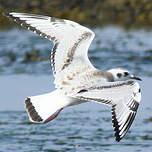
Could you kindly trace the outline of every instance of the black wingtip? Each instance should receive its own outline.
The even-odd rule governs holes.
[[[121,140],[120,136],[118,137],[117,137],[114,139],[118,142]]]
[[[120,126],[118,124],[118,120],[117,122],[115,111],[115,107],[117,105],[112,106],[112,121],[115,133],[115,139],[118,143],[121,139],[121,138],[119,134],[120,130],[119,129]]]

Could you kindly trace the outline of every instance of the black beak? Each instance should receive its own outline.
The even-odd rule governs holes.
[[[133,79],[141,81],[143,80],[138,77],[134,76],[130,76],[131,79]]]

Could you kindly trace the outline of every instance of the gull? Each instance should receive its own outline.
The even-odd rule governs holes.
[[[55,91],[45,94],[34,96],[28,97],[25,101],[25,105],[29,118],[32,122],[39,123],[46,123],[52,120],[57,117],[60,112],[65,108],[71,106],[87,102],[94,102],[111,106],[112,117],[112,121],[115,133],[115,137],[118,142],[123,138],[129,129],[135,117],[139,104],[141,100],[141,94],[140,87],[136,80],[141,80],[141,79],[131,74],[128,69],[121,68],[117,68],[111,69],[107,71],[103,71],[96,68],[92,65],[88,58],[88,50],[91,43],[95,36],[94,32],[87,28],[75,22],[69,20],[46,16],[24,13],[18,13],[13,12],[9,13],[5,13],[6,16],[20,23],[21,25],[47,39],[53,42],[54,46],[53,46],[50,58],[54,77],[54,82],[56,89]]]

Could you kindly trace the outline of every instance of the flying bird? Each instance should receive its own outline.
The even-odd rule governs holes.
[[[103,71],[96,68],[92,65],[88,58],[88,50],[91,43],[95,36],[93,31],[75,22],[69,20],[46,16],[24,13],[17,13],[14,12],[10,13],[4,13],[7,17],[11,18],[20,24],[28,29],[53,42],[54,44],[51,54],[51,62],[53,74],[55,79],[54,82],[56,89],[55,91],[45,94],[34,96],[29,97],[25,100],[25,104],[28,115],[31,121],[37,123],[46,123],[52,120],[57,117],[61,110],[67,107],[79,104],[90,101],[111,106],[112,116],[112,121],[115,133],[116,141],[120,141],[125,135],[129,129],[135,117],[141,98],[141,94],[140,87],[136,80],[141,80],[141,79],[131,74],[128,69],[121,68],[117,68],[111,69],[107,71]]]

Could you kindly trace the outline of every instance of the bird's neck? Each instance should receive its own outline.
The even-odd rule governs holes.
[[[110,72],[105,72],[106,77],[108,82],[114,82],[114,77],[112,73]]]

